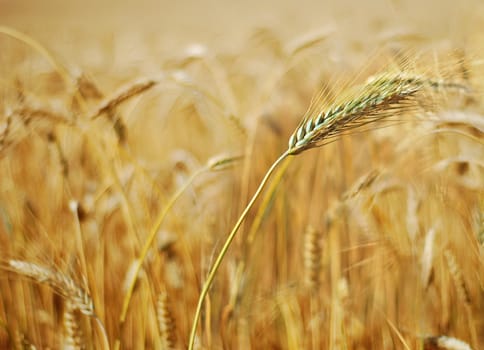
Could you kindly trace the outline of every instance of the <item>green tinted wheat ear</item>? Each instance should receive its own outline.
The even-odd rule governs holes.
[[[204,300],[208,292],[220,265],[242,223],[264,188],[274,170],[290,156],[294,156],[306,150],[324,145],[333,139],[359,127],[390,117],[398,117],[432,105],[432,97],[439,92],[447,89],[468,91],[467,87],[443,81],[432,80],[419,75],[409,75],[401,72],[399,73],[386,73],[369,79],[366,84],[344,91],[327,104],[317,101],[311,105],[304,117],[290,138],[288,144],[288,148],[271,166],[261,181],[259,186],[226,239],[222,248],[209,272],[200,294],[189,339],[189,350],[193,349],[196,331]],[[427,89],[429,93],[426,100],[417,97]]]
[[[373,122],[389,117],[393,117],[414,111],[422,107],[416,96],[428,88],[435,91],[449,89],[468,90],[465,86],[455,83],[431,80],[421,76],[413,76],[400,73],[392,75],[386,74],[370,78],[366,84],[346,93],[324,109],[317,105],[309,109],[305,116],[289,139],[288,148],[288,153],[294,155],[308,149],[320,146],[330,139],[343,134],[348,131]]]

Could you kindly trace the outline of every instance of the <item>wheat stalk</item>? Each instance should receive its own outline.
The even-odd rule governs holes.
[[[126,282],[126,293],[123,301],[121,313],[119,320],[121,330],[126,319],[129,306],[133,293],[135,285],[140,269],[159,230],[166,216],[170,210],[183,193],[184,193],[198,176],[208,171],[220,171],[225,169],[240,159],[240,156],[215,156],[207,161],[206,165],[193,172],[187,181],[173,194],[160,212],[151,228],[146,241],[142,248],[138,258],[134,263],[132,273]],[[115,349],[119,349],[120,345],[120,339],[117,339],[115,345]]]
[[[287,157],[296,155],[306,150],[318,147],[349,131],[391,116],[397,116],[415,111],[425,106],[417,99],[417,95],[428,88],[438,91],[445,89],[460,89],[468,91],[466,87],[458,84],[431,80],[419,75],[408,75],[400,72],[380,75],[370,78],[367,83],[355,89],[349,89],[327,106],[321,99],[312,104],[296,129],[289,139],[288,148],[271,166],[261,181],[257,189],[226,239],[210,270],[201,290],[190,334],[188,349],[193,350],[195,336],[203,304],[217,272],[237,232],[274,171]]]

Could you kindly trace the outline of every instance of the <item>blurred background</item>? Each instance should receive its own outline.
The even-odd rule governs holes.
[[[132,1],[73,1],[51,0],[42,1],[30,0],[0,0],[0,22],[31,34],[54,49],[76,58],[89,59],[89,54],[85,50],[100,44],[100,40],[124,47],[123,55],[115,60],[136,61],[140,55],[137,45],[140,41],[147,42],[154,55],[169,55],[184,49],[188,45],[199,43],[214,49],[236,50],[240,47],[255,28],[265,27],[275,31],[284,41],[312,31],[332,30],[334,38],[348,45],[367,45],[371,48],[379,41],[392,35],[417,35],[434,40],[447,39],[459,44],[475,35],[475,24],[483,20],[482,14],[483,2],[476,0],[450,1],[430,0],[426,1],[410,0],[373,0],[357,2],[349,0],[301,1],[270,1],[266,0],[230,1],[206,0],[156,1],[152,0]]]

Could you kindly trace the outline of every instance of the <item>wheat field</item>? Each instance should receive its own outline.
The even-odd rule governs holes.
[[[484,24],[484,6],[478,1],[370,1],[360,4],[349,1],[302,2],[250,1],[245,3],[180,1],[23,1],[0,0],[0,349],[480,349],[484,348]]]

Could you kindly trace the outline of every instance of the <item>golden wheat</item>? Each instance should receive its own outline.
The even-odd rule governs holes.
[[[454,255],[450,249],[445,249],[444,254],[448,268],[456,289],[458,295],[462,302],[466,305],[471,305],[471,300],[467,285],[463,278],[461,270],[456,260]]]
[[[194,339],[204,300],[223,259],[227,252],[237,232],[274,171],[287,157],[297,155],[306,150],[320,146],[335,138],[360,127],[392,116],[396,118],[404,114],[414,112],[423,106],[415,97],[427,87],[435,90],[448,89],[458,89],[469,91],[467,87],[458,83],[432,80],[419,76],[409,75],[402,73],[388,73],[371,78],[362,87],[350,88],[341,94],[331,107],[324,109],[325,105],[317,100],[308,110],[298,126],[289,139],[288,148],[269,168],[251,199],[243,211],[232,230],[229,234],[210,271],[201,291],[191,331],[188,349],[193,350]]]
[[[163,345],[163,349],[171,350],[175,348],[175,323],[173,318],[169,309],[169,300],[166,292],[162,292],[158,294],[157,303],[157,316],[158,326],[161,338]]]
[[[66,275],[59,272],[34,263],[18,260],[9,260],[6,268],[20,275],[31,279],[38,283],[45,284],[51,287],[55,292],[63,297],[72,304],[72,308],[79,311],[85,315],[90,316],[94,316],[95,315],[93,302],[89,294],[75,283],[71,278]]]
[[[67,302],[65,307],[64,316],[63,323],[64,321],[64,329],[65,333],[64,338],[64,344],[63,349],[68,350],[78,350],[85,349],[83,338],[82,330],[81,329],[78,311],[75,307],[72,306],[70,302]]]
[[[17,333],[16,342],[15,347],[19,349],[26,350],[35,350],[38,348],[33,344],[32,344],[26,336],[25,334],[19,333],[18,335]]]
[[[454,89],[469,91],[467,86],[458,83],[434,80],[417,75],[409,75],[401,72],[399,73],[386,73],[369,78],[366,84],[355,88],[351,87],[341,93],[328,108],[320,99],[310,107],[289,139],[288,148],[270,167],[227,238],[210,271],[201,291],[189,342],[189,349],[193,349],[193,343],[202,305],[218,269],[234,238],[242,223],[275,169],[289,156],[297,155],[306,150],[318,147],[350,131],[386,118],[393,117],[398,118],[409,113],[412,113],[424,107],[429,110],[433,101],[427,98],[424,105],[416,96],[427,88],[435,90]]]
[[[306,230],[304,237],[305,237],[304,252],[305,281],[309,289],[315,289],[319,286],[320,280],[321,261],[322,255],[322,249],[320,239],[320,233],[310,225]]]
[[[285,22],[284,35],[271,27],[258,27],[247,44],[220,51],[216,43],[197,38],[185,50],[174,32],[175,47],[165,46],[162,31],[149,36],[130,26],[128,42],[122,29],[106,38],[93,20],[87,33],[65,32],[77,42],[68,48],[48,31],[32,28],[47,20],[40,15],[18,25],[39,38],[0,26],[0,249],[7,272],[0,280],[0,348],[109,348],[108,339],[115,342],[115,349],[179,348],[184,347],[242,349],[302,348],[315,349],[478,349],[482,347],[483,303],[479,281],[484,280],[482,258],[484,237],[482,182],[483,127],[481,94],[482,54],[481,28],[466,16],[469,32],[456,43],[446,39],[438,43],[406,24],[404,31],[386,15],[375,20],[371,33],[361,33],[358,40],[343,38],[344,26],[331,25],[300,36]],[[364,58],[376,43],[386,42],[389,56]],[[24,17],[10,12],[18,6],[14,2],[1,11],[7,24]],[[241,215],[225,243],[223,233],[242,210]],[[371,4],[365,4],[360,21],[370,21]],[[77,274],[68,274],[53,266],[74,266]],[[323,88],[304,113],[313,90]],[[354,70],[363,60],[370,63],[355,76]],[[211,157],[221,151],[242,157]],[[437,31],[434,13],[429,28]],[[324,144],[322,149],[294,157]],[[25,277],[46,288],[24,282]]]

